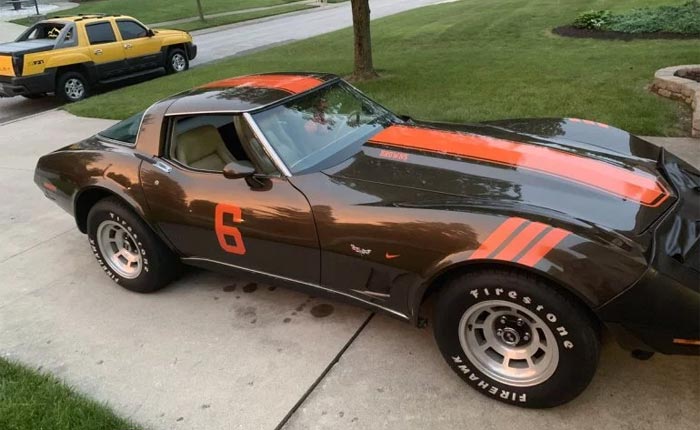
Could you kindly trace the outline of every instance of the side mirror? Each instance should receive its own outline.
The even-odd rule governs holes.
[[[255,172],[255,169],[251,166],[241,163],[237,161],[232,161],[224,166],[223,170],[223,174],[225,178],[232,179],[236,179],[248,177],[252,176]]]
[[[398,117],[402,120],[406,122],[411,123],[413,122],[413,118],[407,115],[398,115]]]
[[[155,32],[151,29],[149,28],[147,31],[147,35],[148,37],[152,37],[155,36]]]

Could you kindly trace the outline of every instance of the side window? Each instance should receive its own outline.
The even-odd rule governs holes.
[[[102,22],[91,24],[86,25],[86,29],[89,41],[93,45],[114,42],[116,41],[116,37],[109,21]]]
[[[123,40],[127,40],[145,37],[147,36],[147,29],[141,25],[134,21],[128,20],[117,20],[117,26]]]
[[[271,173],[276,172],[275,167],[264,152],[241,116],[226,115],[199,115],[178,117],[171,124],[170,144],[168,150],[168,157],[184,166],[198,170],[220,172],[228,162],[234,161],[254,167],[259,173]]]
[[[140,128],[141,122],[144,112],[140,112],[112,126],[105,130],[98,133],[97,135],[129,145],[134,145]]]

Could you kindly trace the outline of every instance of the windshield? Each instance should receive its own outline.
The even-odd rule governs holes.
[[[103,137],[133,145],[136,141],[141,122],[144,112],[140,112],[116,124],[105,130],[98,133],[98,135]]]
[[[391,123],[399,120],[395,115],[367,98],[346,83],[339,82],[252,116],[268,141],[293,174],[303,173],[319,168],[322,164],[330,165],[329,161],[340,162],[358,150],[360,145]]]

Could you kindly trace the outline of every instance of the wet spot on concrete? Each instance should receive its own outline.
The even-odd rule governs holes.
[[[310,311],[310,312],[313,316],[317,318],[321,318],[326,317],[330,315],[334,312],[334,308],[332,305],[328,304],[318,304],[320,305],[313,306]]]
[[[284,350],[281,348],[277,348],[277,352],[280,353]]]
[[[275,291],[277,287],[273,286],[269,286],[268,289],[270,291]]]
[[[201,407],[201,409],[206,409],[210,408],[210,404],[202,404]]]
[[[234,297],[237,299],[240,299],[240,296],[238,295]]]
[[[236,290],[236,284],[230,284],[232,285],[228,285],[224,287],[223,286],[223,291],[226,292],[232,292]]]
[[[257,321],[257,319],[254,319],[250,321],[251,324],[255,324]]]
[[[294,316],[297,315],[297,312],[292,312],[293,317]]]
[[[327,413],[327,411],[323,410],[325,411],[322,411],[321,415],[326,415]]]
[[[296,311],[301,312],[303,311],[306,305],[305,303],[302,304],[296,307]]]
[[[100,365],[104,363],[104,361],[102,360],[100,360],[95,364]]]
[[[247,385],[249,386],[253,386],[254,385],[254,381],[249,381]]]
[[[175,420],[178,422],[180,422],[184,420],[184,418],[182,417],[180,417]]]
[[[344,417],[344,411],[340,411],[338,414],[338,415],[340,418]]]
[[[352,422],[356,422],[358,421],[358,417],[353,417],[351,421]]]
[[[283,319],[283,323],[287,323],[291,322],[291,318],[288,317]]]
[[[244,306],[246,307],[236,308],[235,311],[236,315],[243,318],[250,319],[255,319],[257,315],[256,314],[256,308],[251,306]]]
[[[219,298],[218,296],[214,296],[213,298],[215,301],[220,299]]]
[[[46,343],[47,344],[51,344],[52,341],[51,340],[47,340]]]
[[[246,293],[251,293],[257,290],[257,288],[258,288],[256,283],[249,283],[243,287],[243,291]]]
[[[385,390],[381,387],[379,388],[377,388],[377,390],[379,393],[383,393],[384,391]]]

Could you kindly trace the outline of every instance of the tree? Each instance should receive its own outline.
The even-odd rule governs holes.
[[[359,81],[372,79],[378,76],[374,69],[372,56],[370,26],[370,15],[369,0],[351,0],[351,4],[353,19],[354,41],[354,68],[352,76],[352,80]]]
[[[197,4],[199,17],[201,21],[205,21],[203,9],[201,2],[201,0],[197,0]]]

